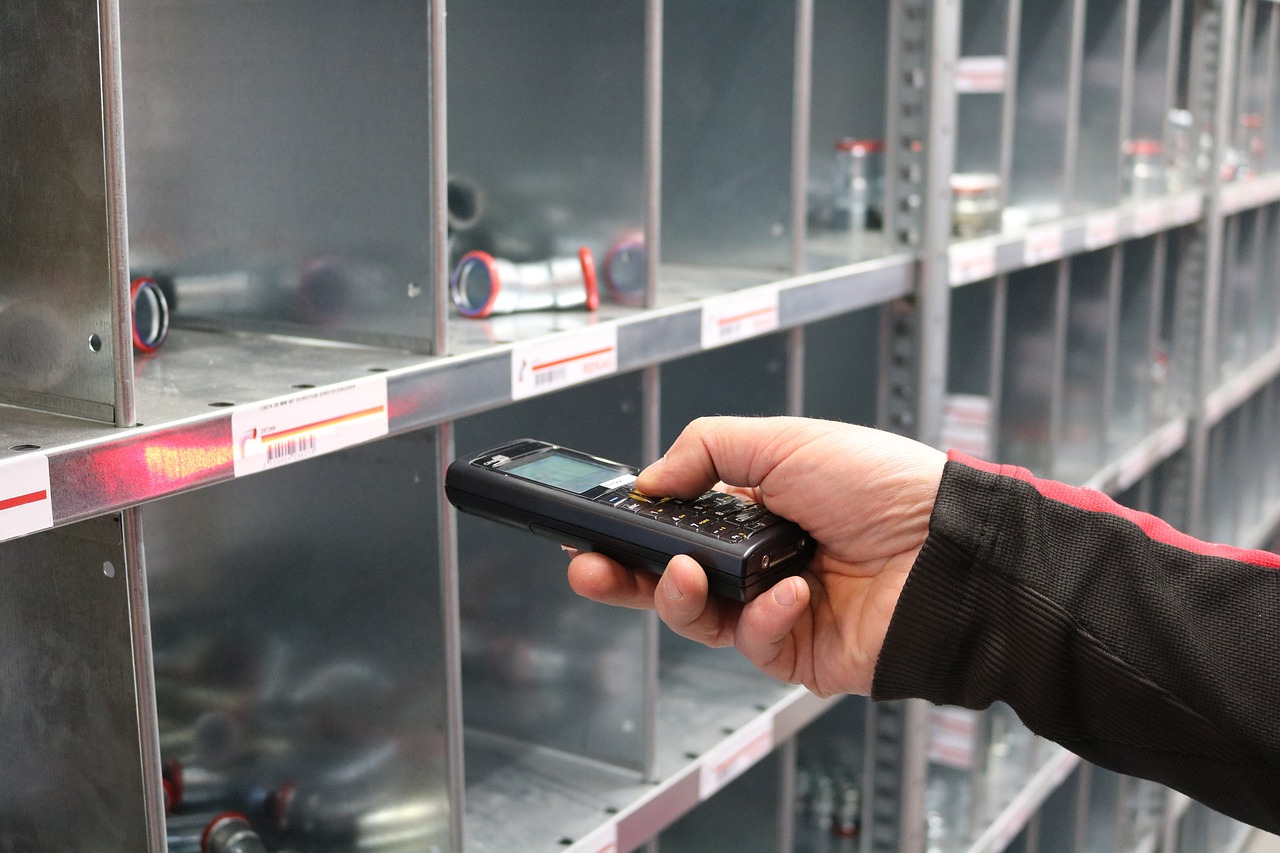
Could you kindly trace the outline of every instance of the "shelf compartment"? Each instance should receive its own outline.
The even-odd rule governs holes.
[[[1048,264],[1009,275],[1000,390],[1000,406],[997,416],[1000,427],[997,459],[1042,473],[1048,472],[1052,464],[1054,408],[1061,396],[1059,387],[1062,358],[1062,320],[1065,285],[1064,271],[1059,264]]]
[[[258,0],[229,7],[192,0],[120,2],[120,34],[131,275],[151,275],[172,285],[174,321],[290,332],[329,339],[393,345],[428,353],[437,344],[433,254],[433,157],[443,155],[433,143],[432,4],[395,0],[333,2],[319,8],[304,0]]]
[[[0,696],[0,749],[6,757],[4,779],[0,784],[5,844],[16,849],[70,850],[75,849],[150,850],[163,807],[159,786],[146,629],[135,621],[144,613],[145,580],[137,554],[126,548],[126,531],[121,514],[109,514],[57,530],[38,533],[0,545],[0,558],[7,588],[0,609],[6,689]],[[130,519],[128,538],[136,537],[136,522]]]
[[[133,416],[128,385],[132,347],[125,324],[128,311],[127,281],[118,259],[123,256],[125,225],[120,186],[119,94],[113,83],[118,74],[118,57],[110,47],[118,26],[113,5],[80,2],[40,8],[8,6],[0,14],[0,50],[7,57],[3,99],[4,154],[11,176],[0,185],[0,201],[6,212],[0,223],[0,332],[0,403],[19,405],[111,423],[129,423]]]
[[[1118,249],[1111,249],[1072,257],[1069,265],[1069,275],[1062,404],[1054,454],[1053,476],[1076,483],[1101,467],[1106,456],[1106,429],[1111,420],[1110,403],[1116,368],[1116,312],[1120,270]]]
[[[947,449],[956,449],[982,459],[992,459],[999,428],[997,416],[1000,406],[997,380],[1002,368],[1006,279],[1002,276],[976,283],[953,291],[950,321],[946,408],[943,423],[943,446]]]
[[[705,853],[709,847],[719,850],[732,850],[736,853],[772,853],[779,850],[782,831],[784,800],[782,791],[783,755],[775,750],[721,790],[667,828],[657,838],[658,848],[666,853]]]
[[[601,299],[635,306],[646,304],[648,271],[646,246],[646,147],[646,3],[642,0],[603,4],[577,0],[547,8],[511,0],[483,0],[450,7],[448,19],[449,267],[452,272],[463,254],[476,250],[520,264],[574,258],[584,246],[594,257]],[[455,321],[449,335],[466,335],[467,319]]]
[[[1124,110],[1130,92],[1126,90],[1129,52],[1132,4],[1122,0],[1090,0],[1086,3],[1080,97],[1078,103],[1078,144],[1072,178],[1069,207],[1075,211],[1112,207],[1121,200],[1121,151],[1127,128]]]
[[[439,448],[433,431],[392,438],[148,504],[142,510],[161,758],[181,765],[182,789],[175,821],[229,809],[245,812],[269,842],[315,853],[351,847],[398,852],[408,847],[451,846],[452,805],[447,743],[457,734],[449,715],[446,663],[453,644],[446,638],[437,535]]]
[[[869,823],[863,816],[870,808],[866,786],[868,753],[868,701],[858,697],[848,697],[813,722],[796,739],[796,780],[793,802],[789,804],[794,820],[794,850],[798,853],[855,853],[862,839],[848,836],[848,820],[856,818],[864,832]],[[859,810],[852,812],[853,804],[848,800],[850,790],[858,792]]]
[[[788,413],[787,381],[789,357],[787,335],[775,334],[766,337],[714,349],[664,364],[662,372],[660,445],[668,447],[691,420],[708,415],[783,415]],[[716,377],[715,381],[705,382],[707,376]]]
[[[1013,88],[1010,83],[1017,43],[1010,44],[1011,21],[1016,26],[1016,5],[1004,0],[974,0],[963,5],[960,40],[960,58],[955,81],[957,91],[956,172],[993,174],[1001,178],[1002,187],[1007,187],[1008,161],[1011,150],[1011,125]]]
[[[663,10],[662,46],[661,243],[660,290],[689,280],[683,266],[693,265],[733,280],[738,269],[768,280],[792,269],[792,197],[792,126],[796,58],[797,4],[761,1],[702,0],[668,5]],[[704,49],[707,43],[719,46],[717,52]]]
[[[812,270],[835,267],[884,254],[887,248],[883,232],[886,90],[887,85],[889,9],[887,4],[866,0],[851,3],[834,0],[817,0],[814,5],[807,162],[805,268]],[[840,140],[858,140],[864,143],[867,186],[863,197],[849,199],[850,189],[841,191]],[[866,215],[849,209],[854,200],[867,205]]]
[[[575,595],[564,578],[568,559],[557,543],[471,515],[458,514],[459,581],[464,716],[469,729],[610,764],[644,774],[653,729],[645,707],[653,664],[646,652],[647,614],[604,607]],[[458,458],[522,437],[542,439],[627,464],[644,465],[642,433],[642,375],[630,372],[588,385],[524,401],[456,421],[455,440]]]
[[[1166,257],[1162,238],[1157,236],[1125,243],[1122,249],[1115,383],[1107,429],[1109,446],[1112,450],[1126,446],[1147,433],[1167,415],[1167,387],[1168,355],[1159,345],[1159,329],[1164,291],[1164,264]]]
[[[878,424],[878,392],[882,372],[881,341],[882,308],[868,308],[811,324],[803,328],[803,415],[871,426]]]
[[[1079,65],[1079,46],[1083,21],[1083,6],[1073,0],[1029,0],[1021,5],[1012,166],[1008,185],[1006,223],[1012,214],[1028,222],[1039,222],[1059,218],[1063,214],[1067,199],[1066,172],[1073,134],[1073,105],[1078,103]]]

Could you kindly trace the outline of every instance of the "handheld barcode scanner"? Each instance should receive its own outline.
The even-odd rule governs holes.
[[[581,550],[600,552],[626,566],[661,573],[674,555],[687,553],[705,569],[712,594],[747,602],[784,577],[802,571],[815,551],[815,542],[802,528],[767,511],[763,506],[720,492],[709,492],[694,500],[648,497],[632,489],[638,469],[535,439],[521,439],[451,463],[446,472],[446,496],[459,510],[531,532]]]
[[[462,256],[449,280],[451,296],[460,313],[465,317],[482,318],[493,315],[526,311],[583,307],[594,311],[600,306],[594,258],[588,247],[582,247],[575,257],[554,258],[541,262],[518,263],[496,258],[484,251],[472,251]]]

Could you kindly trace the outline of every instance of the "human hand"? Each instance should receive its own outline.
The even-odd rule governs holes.
[[[661,576],[629,570],[599,553],[581,553],[572,558],[567,572],[571,586],[579,595],[609,604],[656,609],[661,619],[678,634],[710,646],[733,645],[763,672],[784,681],[802,684],[818,695],[869,693],[876,660],[904,582],[923,544],[946,455],[902,436],[842,423],[797,418],[700,418],[688,426],[663,458],[641,472],[635,487],[646,494],[694,498],[719,482],[766,505],[770,511],[800,524],[819,545],[804,575],[785,578],[747,605],[709,595],[706,574],[690,556],[676,556]]]

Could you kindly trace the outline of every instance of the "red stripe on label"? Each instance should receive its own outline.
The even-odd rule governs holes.
[[[757,316],[773,313],[777,310],[771,306],[740,314],[722,318],[717,321],[719,325],[726,325]]]
[[[0,511],[14,508],[42,501],[48,499],[48,493],[45,489],[39,491],[2,500],[0,500]]]
[[[385,409],[382,405],[300,426],[263,436],[262,441],[266,443],[302,433],[380,413]]]
[[[1202,541],[1183,533],[1157,517],[1122,506],[1103,493],[1094,490],[1071,486],[1055,481],[1036,478],[1029,470],[1017,466],[996,464],[977,459],[952,449],[948,454],[948,459],[977,470],[1026,482],[1047,498],[1085,511],[1109,514],[1136,524],[1150,539],[1199,555],[1224,558],[1268,568],[1280,568],[1280,556],[1266,551],[1247,549]]]
[[[557,366],[574,361],[608,353],[613,351],[614,347],[606,347],[588,352],[570,356],[553,361],[536,364],[532,365],[532,370],[537,371]]]

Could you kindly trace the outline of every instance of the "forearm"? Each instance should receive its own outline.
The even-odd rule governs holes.
[[[925,545],[900,598],[877,667],[872,696],[879,698],[917,697],[979,709],[997,700],[1011,704],[1031,729],[1119,772],[1158,779],[1219,809],[1274,831],[1280,830],[1280,727],[1272,721],[1280,704],[1280,677],[1273,652],[1280,608],[1280,557],[1196,543],[1155,519],[1125,510],[1100,494],[1031,479],[1025,472],[977,470],[979,463],[952,460],[947,467]]]

